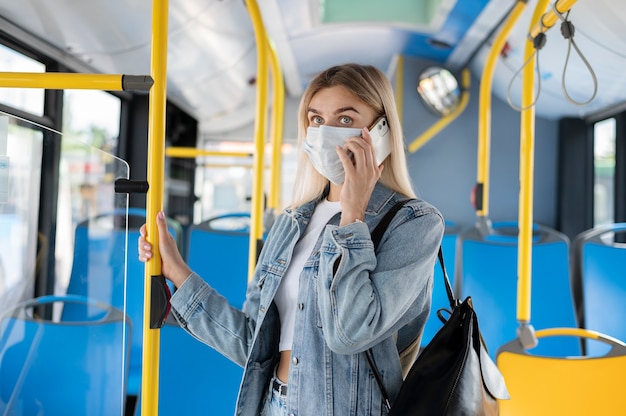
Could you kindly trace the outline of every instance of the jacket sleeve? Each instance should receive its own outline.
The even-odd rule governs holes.
[[[193,336],[202,342],[210,346],[240,366],[245,366],[255,335],[260,307],[259,271],[257,266],[253,278],[248,284],[245,302],[241,310],[230,305],[229,301],[195,273],[192,273],[171,298],[172,312],[183,328]],[[261,264],[265,251],[263,249],[257,264]],[[272,236],[271,231],[268,240]]]
[[[338,353],[349,354],[365,350],[387,338],[406,323],[408,310],[430,309],[434,266],[444,230],[443,218],[435,208],[426,204],[417,202],[408,204],[399,211],[389,225],[375,254],[367,224],[355,223],[342,227],[327,225],[322,238],[318,284],[318,304],[325,339],[330,349]]]
[[[244,366],[251,346],[256,322],[247,314],[243,311],[231,306],[226,298],[220,294],[200,277],[193,272],[171,298],[172,312],[183,328],[193,336],[202,342],[210,346],[240,366]],[[246,298],[250,297],[250,287]]]

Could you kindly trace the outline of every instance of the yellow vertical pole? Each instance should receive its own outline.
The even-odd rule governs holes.
[[[482,73],[479,94],[478,144],[478,156],[477,185],[480,190],[477,194],[476,206],[477,216],[485,218],[489,216],[489,183],[490,161],[491,135],[491,102],[493,78],[497,61],[509,35],[512,29],[524,10],[526,5],[526,0],[519,0],[514,7],[506,20],[504,25],[497,35],[491,47]]]
[[[283,134],[284,110],[284,98],[285,94],[283,76],[278,57],[275,47],[270,42],[269,46],[272,75],[273,97],[271,128],[272,154],[270,170],[270,189],[268,201],[268,207],[275,213],[280,209],[282,152]]]
[[[158,415],[159,360],[160,331],[156,329],[150,329],[151,283],[151,276],[161,275],[161,264],[158,243],[158,230],[156,224],[156,215],[163,207],[164,158],[165,136],[166,82],[168,27],[168,0],[153,0],[152,11],[152,34],[151,75],[154,81],[149,97],[148,144],[147,178],[150,185],[147,195],[147,214],[146,223],[148,235],[154,248],[154,257],[146,264],[144,296],[145,301],[144,306],[143,345],[141,391],[141,415]]]
[[[395,89],[396,105],[399,118],[402,123],[403,117],[403,99],[404,77],[404,56],[400,55],[397,62],[395,82]]]
[[[257,240],[262,238],[263,231],[262,226],[263,209],[262,205],[263,199],[264,159],[264,144],[265,140],[268,79],[268,43],[259,8],[255,0],[244,0],[251,17],[254,29],[257,48],[257,87],[255,129],[255,151],[253,161],[253,185],[251,203],[251,214],[249,260],[248,277],[252,278],[256,262]]]
[[[533,42],[527,39],[525,47],[523,62],[527,62],[522,73],[521,123],[520,130],[520,185],[519,208],[518,281],[518,287],[517,318],[520,323],[529,323],[531,314],[532,226],[533,222],[533,199],[534,185],[533,181],[534,167],[534,145],[535,111],[533,103],[535,94],[534,80],[535,63]],[[536,25],[549,4],[549,0],[538,0],[530,24],[530,29]]]

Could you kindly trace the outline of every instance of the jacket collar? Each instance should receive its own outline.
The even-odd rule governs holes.
[[[366,216],[378,216],[384,208],[390,201],[400,200],[401,196],[378,182],[375,186],[366,209]],[[324,198],[326,198],[327,193],[326,191],[323,195],[316,199],[308,202],[300,206],[293,210],[293,214],[295,218],[301,217],[310,218],[318,202]]]

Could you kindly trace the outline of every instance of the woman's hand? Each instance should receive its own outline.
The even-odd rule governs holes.
[[[364,215],[372,192],[383,170],[383,166],[378,166],[374,149],[372,143],[370,134],[368,128],[362,128],[362,137],[353,137],[347,140],[343,147],[337,147],[337,152],[342,163],[345,173],[345,180],[341,189],[340,198],[342,213],[340,224],[342,226],[353,222],[356,220],[364,220]]]
[[[191,273],[191,269],[187,266],[179,252],[175,241],[168,229],[164,213],[162,211],[157,214],[156,221],[159,238],[159,251],[162,263],[162,271],[163,276],[170,280],[177,288],[181,285]],[[140,261],[145,262],[149,261],[153,256],[152,245],[148,240],[146,225],[145,224],[140,227],[140,236],[138,240],[139,257]]]

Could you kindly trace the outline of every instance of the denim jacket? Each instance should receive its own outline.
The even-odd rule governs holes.
[[[444,229],[444,221],[439,211],[425,201],[413,200],[400,209],[388,227],[375,255],[370,233],[391,206],[403,197],[377,183],[368,205],[364,221],[338,227],[340,213],[331,219],[321,234],[301,274],[287,398],[288,414],[303,416],[386,415],[381,393],[363,351],[371,348],[391,401],[396,397],[402,382],[402,371],[394,334],[404,325],[417,321],[421,331],[430,312],[433,270]],[[317,201],[312,201],[278,216],[268,235],[247,290],[246,300],[242,310],[236,308],[193,272],[171,298],[173,313],[187,331],[244,368],[235,415],[258,415],[271,377],[279,359],[280,316],[273,300],[281,279],[285,274],[295,245],[310,220]]]

